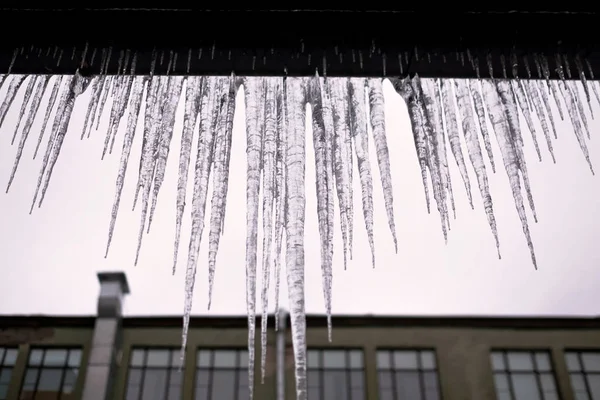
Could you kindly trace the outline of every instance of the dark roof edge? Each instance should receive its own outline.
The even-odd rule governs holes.
[[[397,327],[480,328],[546,329],[600,329],[600,317],[560,316],[550,317],[516,316],[399,316],[341,315],[333,317],[333,325],[340,327],[360,327],[364,326],[381,327]],[[0,316],[0,329],[15,328],[48,327],[93,327],[96,316],[56,316],[34,315],[14,315],[12,316]],[[246,316],[194,316],[190,322],[190,327],[246,328],[247,324]],[[147,327],[180,327],[182,323],[182,318],[178,316],[151,316],[147,317],[134,316],[123,318],[124,327],[138,328]],[[314,327],[326,327],[326,319],[324,315],[307,315],[307,325]],[[270,315],[269,323],[274,324],[274,318]],[[261,319],[258,315],[257,321]]]

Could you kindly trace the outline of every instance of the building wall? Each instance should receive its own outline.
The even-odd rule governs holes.
[[[435,350],[436,354],[443,400],[487,399],[495,400],[495,393],[489,353],[494,349],[519,350],[550,350],[552,358],[554,371],[562,400],[574,400],[564,358],[564,349],[600,350],[600,329],[572,329],[568,330],[424,327],[344,327],[334,325],[333,342],[328,343],[326,327],[308,328],[308,346],[323,348],[362,348],[364,352],[367,391],[369,400],[378,398],[378,386],[376,364],[376,348],[426,348]],[[19,344],[19,352],[9,391],[9,400],[17,400],[26,365],[29,349],[33,346],[83,346],[83,354],[81,370],[73,398],[78,400],[81,396],[93,328],[56,328],[45,328],[45,333],[36,335],[23,329],[21,334],[0,335],[0,345]],[[198,327],[190,329],[184,373],[183,400],[191,400],[193,396],[196,350],[200,347],[226,348],[247,346],[247,328],[220,328]],[[140,328],[125,327],[123,331],[122,349],[119,353],[117,375],[115,380],[114,399],[122,399],[125,392],[128,364],[131,348],[138,346],[158,346],[179,347],[181,343],[181,327]],[[275,400],[275,332],[269,334],[269,366],[264,385],[260,385],[260,343],[258,329],[256,339],[255,399]],[[292,354],[289,350],[286,362],[286,390],[288,400],[295,397]],[[291,347],[291,337],[288,330],[287,345]]]

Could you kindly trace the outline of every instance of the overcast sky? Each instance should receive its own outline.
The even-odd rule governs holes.
[[[385,81],[387,138],[390,150],[399,250],[395,255],[386,217],[372,139],[370,145],[374,181],[375,227],[377,266],[373,270],[362,215],[358,174],[354,172],[355,242],[354,258],[345,272],[341,260],[341,243],[339,226],[336,231],[333,291],[333,311],[338,314],[363,314],[512,315],[517,314],[600,315],[600,254],[597,250],[600,236],[600,179],[590,174],[568,121],[559,124],[559,139],[554,142],[557,162],[554,166],[546,150],[542,164],[537,161],[529,132],[524,131],[525,151],[540,223],[529,220],[540,270],[534,271],[503,167],[493,174],[487,163],[503,259],[498,261],[493,238],[485,218],[472,167],[470,172],[475,210],[470,209],[454,159],[448,155],[457,208],[457,219],[452,221],[448,244],[444,244],[437,211],[427,214],[420,174],[405,105],[389,84]],[[140,123],[133,148],[111,251],[106,260],[104,254],[125,122],[121,127],[114,153],[101,162],[100,158],[108,120],[108,102],[100,128],[87,140],[80,140],[90,90],[78,99],[65,142],[42,208],[28,214],[42,159],[31,160],[43,116],[38,115],[11,190],[0,195],[0,248],[2,252],[2,278],[0,282],[0,314],[95,314],[98,286],[96,272],[104,270],[126,271],[132,292],[126,301],[126,315],[180,315],[183,309],[185,260],[187,256],[191,187],[188,192],[180,254],[180,269],[171,276],[178,160],[183,106],[181,101],[166,174],[151,232],[144,239],[139,266],[133,267],[140,210],[131,211],[141,146]],[[212,309],[212,315],[245,314],[245,199],[246,153],[243,92],[238,92],[225,232],[221,241]],[[307,147],[306,266],[306,304],[308,313],[324,313],[322,293],[311,131],[308,123]],[[0,185],[4,191],[17,147],[10,145],[24,91],[24,84],[0,131]],[[194,299],[194,314],[207,314],[207,240],[202,245]],[[600,169],[599,123],[592,121],[589,150],[596,169]],[[501,157],[493,136],[494,157],[499,166]],[[283,305],[288,296],[282,279]],[[538,124],[540,146],[545,148]]]

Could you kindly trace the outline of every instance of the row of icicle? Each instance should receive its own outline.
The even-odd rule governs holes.
[[[149,231],[168,160],[179,98],[185,93],[184,118],[179,156],[173,272],[176,267],[194,139],[198,144],[194,170],[191,231],[186,269],[183,347],[186,343],[198,257],[207,210],[209,184],[212,179],[208,241],[209,307],[215,273],[216,260],[225,217],[235,101],[239,86],[245,85],[247,148],[247,225],[246,262],[250,392],[253,388],[256,281],[257,272],[262,274],[261,365],[264,379],[266,355],[267,302],[270,278],[273,273],[278,310],[281,255],[285,247],[298,399],[306,399],[306,357],[304,301],[305,135],[305,105],[312,105],[313,146],[315,154],[318,219],[321,245],[322,277],[329,333],[331,338],[331,299],[335,196],[339,205],[344,264],[352,257],[353,231],[353,166],[355,158],[360,179],[363,215],[374,265],[372,166],[368,156],[369,131],[375,147],[389,226],[396,247],[391,172],[386,136],[382,79],[357,78],[289,78],[103,75],[90,78],[76,74],[72,76],[8,75],[1,79],[7,91],[0,107],[1,125],[21,86],[26,86],[12,143],[21,131],[16,157],[8,185],[9,189],[43,97],[50,94],[34,153],[35,159],[52,112],[56,110],[47,141],[31,211],[38,200],[41,206],[62,146],[77,97],[88,89],[92,92],[81,134],[82,139],[98,128],[109,94],[113,98],[102,156],[112,152],[120,123],[127,120],[106,249],[108,253],[120,204],[125,175],[140,113],[144,108],[142,147],[134,205],[141,200],[142,214],[135,259],[137,264],[144,231]],[[582,87],[591,112],[589,89],[597,93],[598,82],[557,80],[440,80],[415,78],[391,79],[393,86],[406,102],[429,210],[428,175],[445,237],[450,226],[450,207],[455,218],[453,191],[448,166],[447,145],[457,164],[472,208],[471,186],[460,142],[465,140],[467,155],[473,167],[485,211],[500,254],[495,221],[483,153],[487,154],[493,173],[495,168],[487,119],[498,144],[534,266],[536,262],[528,227],[520,181],[521,177],[530,209],[536,216],[523,151],[523,139],[519,119],[520,109],[531,135],[540,161],[541,155],[533,122],[534,116],[539,120],[553,162],[552,137],[556,137],[555,119],[550,109],[550,98],[558,108],[561,120],[567,114],[591,170],[585,139],[590,134],[580,92]],[[259,263],[257,251],[259,209],[262,205],[263,253]]]

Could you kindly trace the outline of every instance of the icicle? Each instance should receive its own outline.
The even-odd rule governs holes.
[[[118,77],[114,76],[106,76],[103,80],[103,84],[101,90],[102,93],[100,101],[98,104],[98,108],[93,111],[95,112],[94,116],[96,123],[95,129],[98,130],[103,111],[110,91],[112,86],[114,82]],[[89,131],[88,134],[89,137]]]
[[[13,76],[10,82],[4,99],[0,108],[0,128],[3,123],[9,109],[14,100],[19,89],[27,76],[25,75],[19,75],[17,76]]]
[[[184,77],[180,76],[176,76],[169,78],[171,82],[165,101],[162,106],[162,119],[160,128],[161,132],[158,140],[156,158],[156,164],[154,174],[154,182],[151,201],[152,201],[149,215],[148,228],[148,233],[150,230],[160,189],[164,180],[165,171],[171,143],[175,121],[175,116],[177,109],[180,100]]]
[[[551,125],[552,129],[554,133],[554,138],[557,139],[557,131],[552,111],[547,91],[545,90],[544,85],[542,81],[533,81],[531,85],[535,85],[538,90],[544,105],[545,110]]]
[[[474,87],[477,83],[467,79],[467,82],[470,92],[471,97],[477,118],[478,125],[483,138],[484,144],[493,173],[496,172],[495,168],[495,164],[493,159],[493,155],[489,133],[487,127],[487,123],[485,117],[485,113],[483,101],[480,93],[478,88]]]
[[[305,103],[304,80],[300,78],[289,78],[285,81],[288,86],[286,90],[289,122],[286,139],[286,157],[285,161],[286,173],[286,198],[287,202],[286,211],[286,259],[292,338],[294,354],[296,385],[296,400],[307,400],[306,361],[306,328],[304,290],[304,230],[305,208]]]
[[[542,159],[541,154],[539,146],[536,135],[535,127],[533,123],[533,120],[529,111],[526,98],[521,86],[518,85],[518,82],[513,80],[511,87],[513,92],[515,96],[516,102],[522,112],[527,125],[530,132],[532,136],[534,147],[538,156],[538,159],[541,163]]]
[[[598,90],[598,82],[595,82],[595,78],[593,70],[590,61],[586,58],[585,60],[588,71],[590,75],[590,78],[592,82],[591,85],[597,101],[600,105],[600,94]]]
[[[97,76],[92,79],[91,98],[87,108],[86,114],[84,120],[85,121],[80,139],[82,140],[86,134],[87,131],[89,137],[91,130],[95,114],[100,98],[101,90],[103,86],[103,82],[106,76]]]
[[[380,173],[385,205],[389,228],[391,232],[395,248],[396,254],[398,249],[394,217],[393,198],[393,192],[391,174],[390,161],[385,128],[385,112],[382,82],[380,79],[374,78],[367,81],[368,86],[371,129],[377,156],[377,160]]]
[[[548,149],[551,155],[553,162],[556,163],[552,142],[550,129],[547,122],[542,103],[540,96],[538,92],[538,88],[535,82],[531,81],[520,81],[519,83],[526,88],[522,90],[526,90],[529,94],[530,99],[531,98],[535,112],[541,124],[543,132],[544,133]]]
[[[511,134],[511,130],[504,107],[500,99],[498,87],[505,93],[511,91],[508,82],[498,82],[496,86],[493,82],[483,81],[482,84],[485,101],[488,108],[488,112],[502,156],[505,168],[508,176],[516,206],[522,225],[530,251],[532,260],[535,267],[537,270],[537,265],[533,245],[531,240],[522,196],[518,171],[520,167],[515,148],[519,144],[516,144]]]
[[[442,97],[444,116],[447,131],[449,139],[450,147],[460,172],[465,188],[468,200],[471,207],[473,209],[470,181],[462,152],[455,108],[453,89],[453,80],[442,80],[440,81]]]
[[[36,88],[33,97],[32,103],[22,131],[21,136],[10,177],[6,189],[7,194],[12,183],[22,155],[23,150],[27,140],[36,115],[50,78],[49,74],[40,77],[39,83]]]
[[[585,93],[586,99],[592,118],[593,118],[593,110],[590,95],[588,83],[586,77],[581,59],[581,57],[578,53],[575,58],[575,62],[577,71],[583,87]]]
[[[138,76],[134,78],[134,83],[131,98],[131,106],[128,117],[126,130],[123,142],[122,154],[120,160],[116,183],[116,191],[111,214],[108,237],[105,254],[105,258],[108,256],[120,203],[122,191],[126,174],[128,163],[130,153],[137,126],[138,119],[144,92],[144,85],[147,78]]]
[[[262,267],[262,289],[261,298],[262,306],[261,329],[261,381],[264,385],[264,379],[266,372],[267,344],[268,300],[268,295],[272,258],[273,220],[273,215],[276,166],[275,168],[276,159],[277,111],[277,92],[281,86],[278,78],[268,78],[265,80],[266,86],[265,103],[263,147],[263,223],[263,244]]]
[[[51,93],[46,111],[43,122],[38,139],[34,153],[33,158],[34,159],[36,158],[45,130],[47,124],[49,120],[50,115],[54,107],[55,102],[59,91],[63,81],[63,75],[61,75],[55,79],[53,89]]]
[[[568,81],[564,81],[565,86],[567,90],[571,93],[571,97],[574,101],[578,112],[578,114],[588,138],[590,138],[590,132],[588,123],[586,115],[583,106],[579,100],[579,94],[576,86],[576,82],[570,80]],[[556,85],[559,84],[555,81],[552,83]],[[565,96],[565,102],[567,101]]]
[[[542,55],[537,55],[536,60],[536,65],[539,71],[540,67],[549,90],[553,97],[558,110],[560,119],[564,121],[564,116],[561,105],[559,99],[558,92],[555,86],[551,84],[550,73],[546,56]],[[564,78],[561,73],[562,69],[560,67],[558,70],[561,79],[565,79]]]
[[[201,98],[204,94],[205,80],[199,77],[187,76],[187,82],[185,104],[184,120],[182,132],[181,147],[179,161],[179,167],[177,191],[176,210],[176,224],[174,248],[173,263],[173,275],[175,272],[177,263],[183,214],[185,207],[186,192],[188,179],[188,175],[194,132],[199,111]]]
[[[32,92],[36,83],[41,76],[31,76],[31,77],[26,88],[22,105],[18,115],[17,124],[11,141],[11,145],[13,145],[15,140],[23,118],[27,109]]]
[[[499,258],[501,258],[495,217],[494,215],[492,199],[490,193],[486,170],[477,134],[476,126],[475,126],[468,94],[468,84],[463,80],[455,80],[455,86],[458,106],[461,115],[463,132],[467,146],[469,157],[476,174],[479,188],[488,222],[492,231],[497,249]],[[483,79],[482,83],[487,81]]]
[[[375,268],[375,247],[373,235],[373,188],[371,168],[368,151],[367,123],[365,90],[366,80],[359,78],[351,78],[349,81],[350,92],[349,90],[351,104],[350,111],[352,130],[354,133],[353,139],[360,177],[362,196],[363,215],[370,248],[372,257],[372,264]]]
[[[561,92],[565,99],[567,107],[567,111],[572,123],[574,130],[575,135],[577,139],[583,154],[587,162],[591,172],[594,174],[593,166],[592,166],[587,147],[585,140],[584,133],[579,119],[577,115],[577,110],[574,99],[573,95],[566,85],[562,80],[558,85]]]

